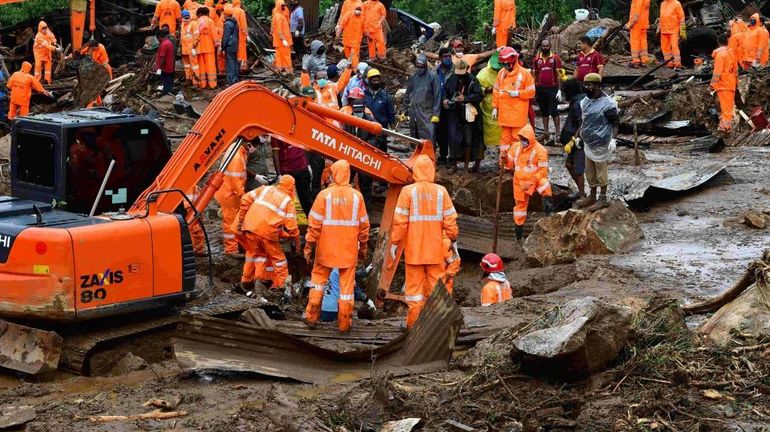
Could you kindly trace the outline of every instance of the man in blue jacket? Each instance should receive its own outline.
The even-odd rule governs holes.
[[[339,269],[334,268],[331,272],[326,286],[322,303],[321,314],[321,322],[331,322],[337,320],[338,305],[338,301],[340,294],[339,281]],[[354,300],[367,303],[364,308],[369,308],[370,311],[375,309],[373,301],[369,299],[361,286],[359,279],[366,277],[365,271],[356,271],[356,282],[354,290]],[[359,309],[359,315],[361,314]]]
[[[240,67],[237,57],[239,42],[239,30],[237,21],[233,16],[233,9],[231,3],[224,6],[224,13],[225,19],[223,27],[223,35],[221,49],[225,55],[226,77],[228,85],[235,84],[238,80],[239,67]]]

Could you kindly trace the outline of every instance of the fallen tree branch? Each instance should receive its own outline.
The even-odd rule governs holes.
[[[129,421],[147,419],[158,420],[162,420],[186,416],[189,414],[185,411],[178,411],[164,412],[160,410],[157,410],[147,413],[132,415],[116,415],[90,416],[88,421],[95,422]]]

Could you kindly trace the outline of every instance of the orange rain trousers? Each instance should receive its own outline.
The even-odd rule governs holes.
[[[445,270],[445,263],[435,264],[420,265],[406,264],[405,298],[408,309],[406,321],[407,327],[411,329],[417,321],[425,303],[432,293],[438,280],[444,276]]]
[[[199,88],[205,88],[207,86],[214,90],[217,86],[217,79],[216,60],[215,53],[199,53],[196,57],[200,73],[199,80]]]
[[[660,36],[661,40],[661,50],[663,54],[664,61],[672,57],[674,58],[673,62],[669,64],[669,67],[681,67],[681,58],[679,46],[679,33],[663,34],[662,32]]]
[[[257,279],[262,280],[271,280],[273,283],[272,288],[277,289],[281,289],[289,275],[286,257],[281,246],[279,241],[270,240],[250,232],[244,233],[248,247],[242,275],[242,282],[252,282]],[[267,271],[269,267],[273,267],[270,272]]]
[[[630,39],[632,58],[632,63],[637,64],[647,64],[649,61],[648,47],[647,32],[648,28],[634,27],[630,30]]]
[[[340,297],[338,301],[338,327],[341,332],[347,332],[350,328],[352,324],[352,316],[354,304],[355,272],[356,267],[339,268],[340,280]],[[319,264],[316,260],[311,275],[311,279],[312,287],[309,294],[308,304],[306,310],[306,320],[315,324],[320,319],[321,307],[324,291],[330,274],[333,269]]]
[[[368,36],[369,48],[369,59],[380,58],[385,58],[386,54],[386,42],[384,33],[381,29],[377,31],[370,32]]]
[[[733,115],[734,109],[735,91],[721,90],[716,92],[719,101],[721,114],[720,117],[720,122],[719,129],[723,131],[730,131],[732,128]]]

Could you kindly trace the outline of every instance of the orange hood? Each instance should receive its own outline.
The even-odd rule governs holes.
[[[535,133],[531,125],[528,124],[523,127],[522,127],[518,133],[519,137],[523,137],[523,138],[527,139],[530,145],[533,145],[538,142],[536,140]]]
[[[756,13],[751,16],[751,19],[754,19],[756,23],[756,25],[751,27],[757,27],[762,25],[760,20],[760,16],[759,13]]]
[[[38,25],[38,32],[41,32],[44,28],[48,28],[47,23],[41,20]]]
[[[420,155],[416,160],[413,167],[413,176],[415,182],[434,182],[435,178],[435,166],[432,160],[426,155]]]
[[[21,67],[21,71],[25,73],[30,73],[32,69],[32,64],[26,61],[24,62],[23,62]]]
[[[290,175],[284,175],[280,177],[278,182],[277,187],[292,197],[294,196],[295,186],[295,179]]]
[[[226,4],[224,7],[224,15],[227,16],[232,16],[233,12],[233,6],[229,4]]]
[[[241,0],[233,0],[232,5],[232,6],[237,8],[241,7]]]
[[[344,186],[349,185],[350,173],[350,166],[348,162],[344,160],[338,160],[332,164],[331,169],[333,181],[335,185]]]

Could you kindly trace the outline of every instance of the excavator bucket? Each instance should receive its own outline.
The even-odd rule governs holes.
[[[54,332],[37,329],[12,323],[7,321],[0,321],[0,367],[31,374],[35,374],[57,370],[63,342],[63,338]]]

